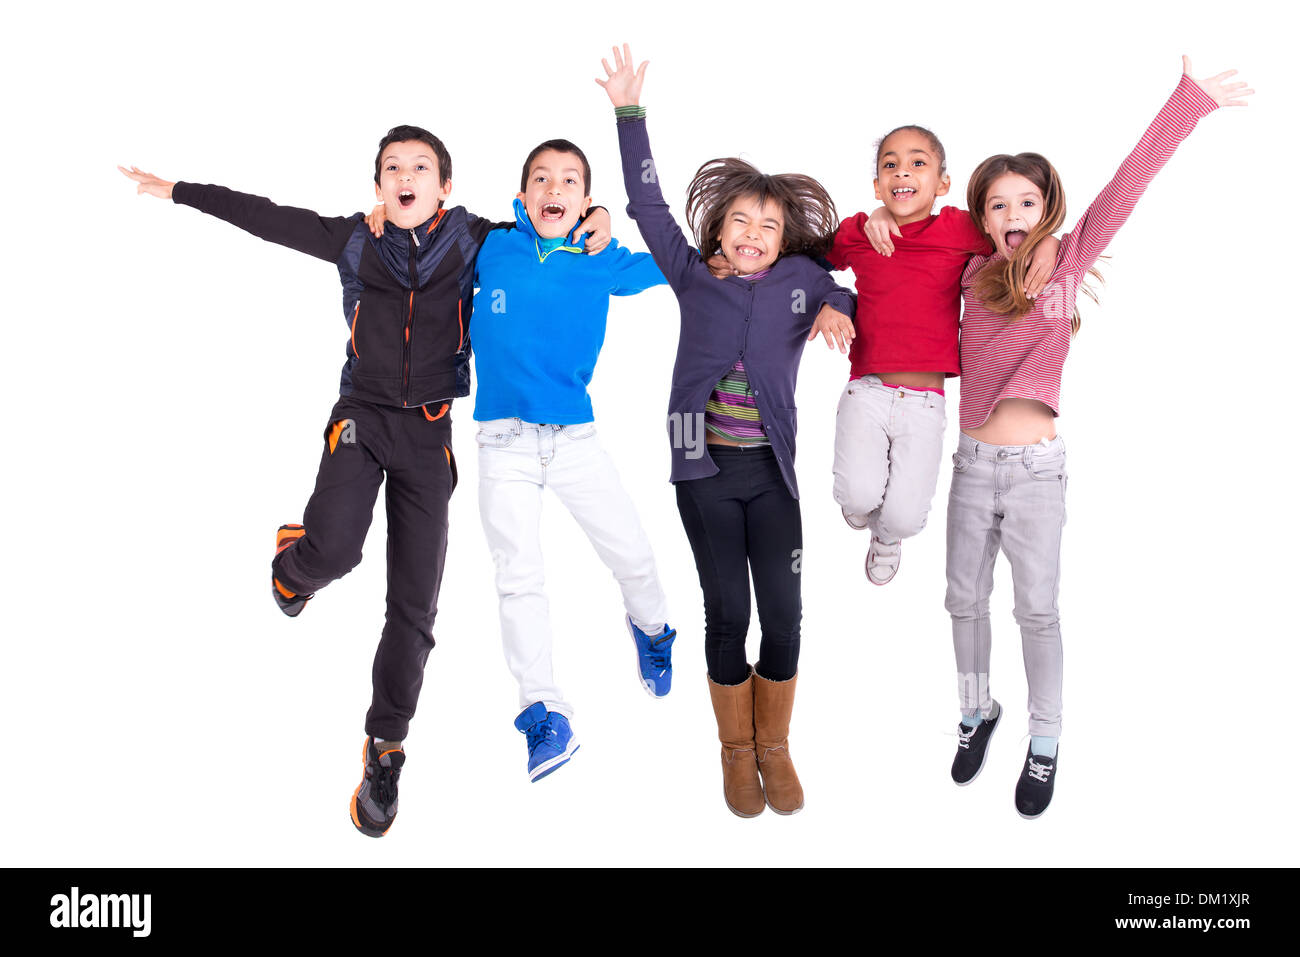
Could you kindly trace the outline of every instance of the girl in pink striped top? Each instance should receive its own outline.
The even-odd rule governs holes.
[[[982,768],[987,746],[1002,713],[988,692],[990,641],[989,605],[995,559],[1000,548],[1011,562],[1017,623],[1020,627],[1028,683],[1031,743],[1014,798],[1018,812],[1029,819],[1043,813],[1053,793],[1061,719],[1062,656],[1057,602],[1066,477],[1064,445],[1056,432],[1061,374],[1072,334],[1078,327],[1075,300],[1086,276],[1156,174],[1202,117],[1225,105],[1244,105],[1245,84],[1227,82],[1234,70],[1203,80],[1194,80],[1184,56],[1184,74],[1176,90],[1116,174],[1061,243],[1051,281],[1036,300],[1025,297],[1025,276],[1035,247],[1062,225],[1066,202],[1056,169],[1034,152],[990,157],[971,175],[967,208],[996,248],[993,254],[973,257],[962,276],[960,436],[949,501],[946,606],[952,617],[962,714],[952,775],[957,784],[969,784]]]

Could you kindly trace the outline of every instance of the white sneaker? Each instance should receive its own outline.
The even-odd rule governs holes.
[[[854,519],[858,518],[842,507],[842,515],[846,523],[851,528],[855,530],[865,530],[868,526],[868,521],[864,518],[859,522]]]
[[[873,533],[865,565],[866,576],[873,584],[884,585],[891,581],[898,569],[901,559],[901,541],[887,544],[882,542]]]

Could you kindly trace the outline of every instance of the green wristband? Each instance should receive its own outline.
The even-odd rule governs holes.
[[[644,119],[646,115],[646,111],[645,107],[638,105],[627,105],[629,106],[615,107],[616,120],[627,120]]]

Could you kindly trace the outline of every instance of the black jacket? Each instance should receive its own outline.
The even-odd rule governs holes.
[[[469,213],[462,207],[446,208],[413,230],[387,225],[383,237],[372,236],[360,212],[348,217],[323,217],[307,209],[279,206],[265,198],[214,186],[177,182],[173,190],[172,200],[222,219],[257,236],[337,264],[343,287],[343,311],[350,330],[339,394],[390,406],[415,407],[469,395],[469,320],[472,308],[475,257],[486,235],[493,228],[512,228],[514,223],[493,223]]]

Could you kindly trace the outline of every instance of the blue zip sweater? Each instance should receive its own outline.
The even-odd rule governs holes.
[[[604,338],[610,295],[631,295],[666,281],[649,253],[632,253],[614,240],[597,256],[584,255],[585,236],[575,244],[570,237],[556,248],[546,251],[520,200],[515,199],[516,230],[490,232],[478,254],[475,307],[472,334],[478,383],[474,419],[481,421],[514,416],[529,422],[576,424],[594,420],[588,388]]]
[[[752,282],[741,277],[714,278],[697,250],[691,248],[662,196],[643,117],[617,121],[629,216],[635,220],[648,247],[678,299],[680,308],[680,335],[669,400],[668,428],[672,450],[671,482],[710,477],[719,471],[704,440],[703,416],[709,395],[722,377],[742,359],[770,443],[791,496],[799,498],[794,468],[796,418],[794,395],[798,367],[809,332],[821,306],[827,304],[852,318],[856,302],[852,292],[837,285],[824,268],[802,254],[780,256],[763,279]]]

